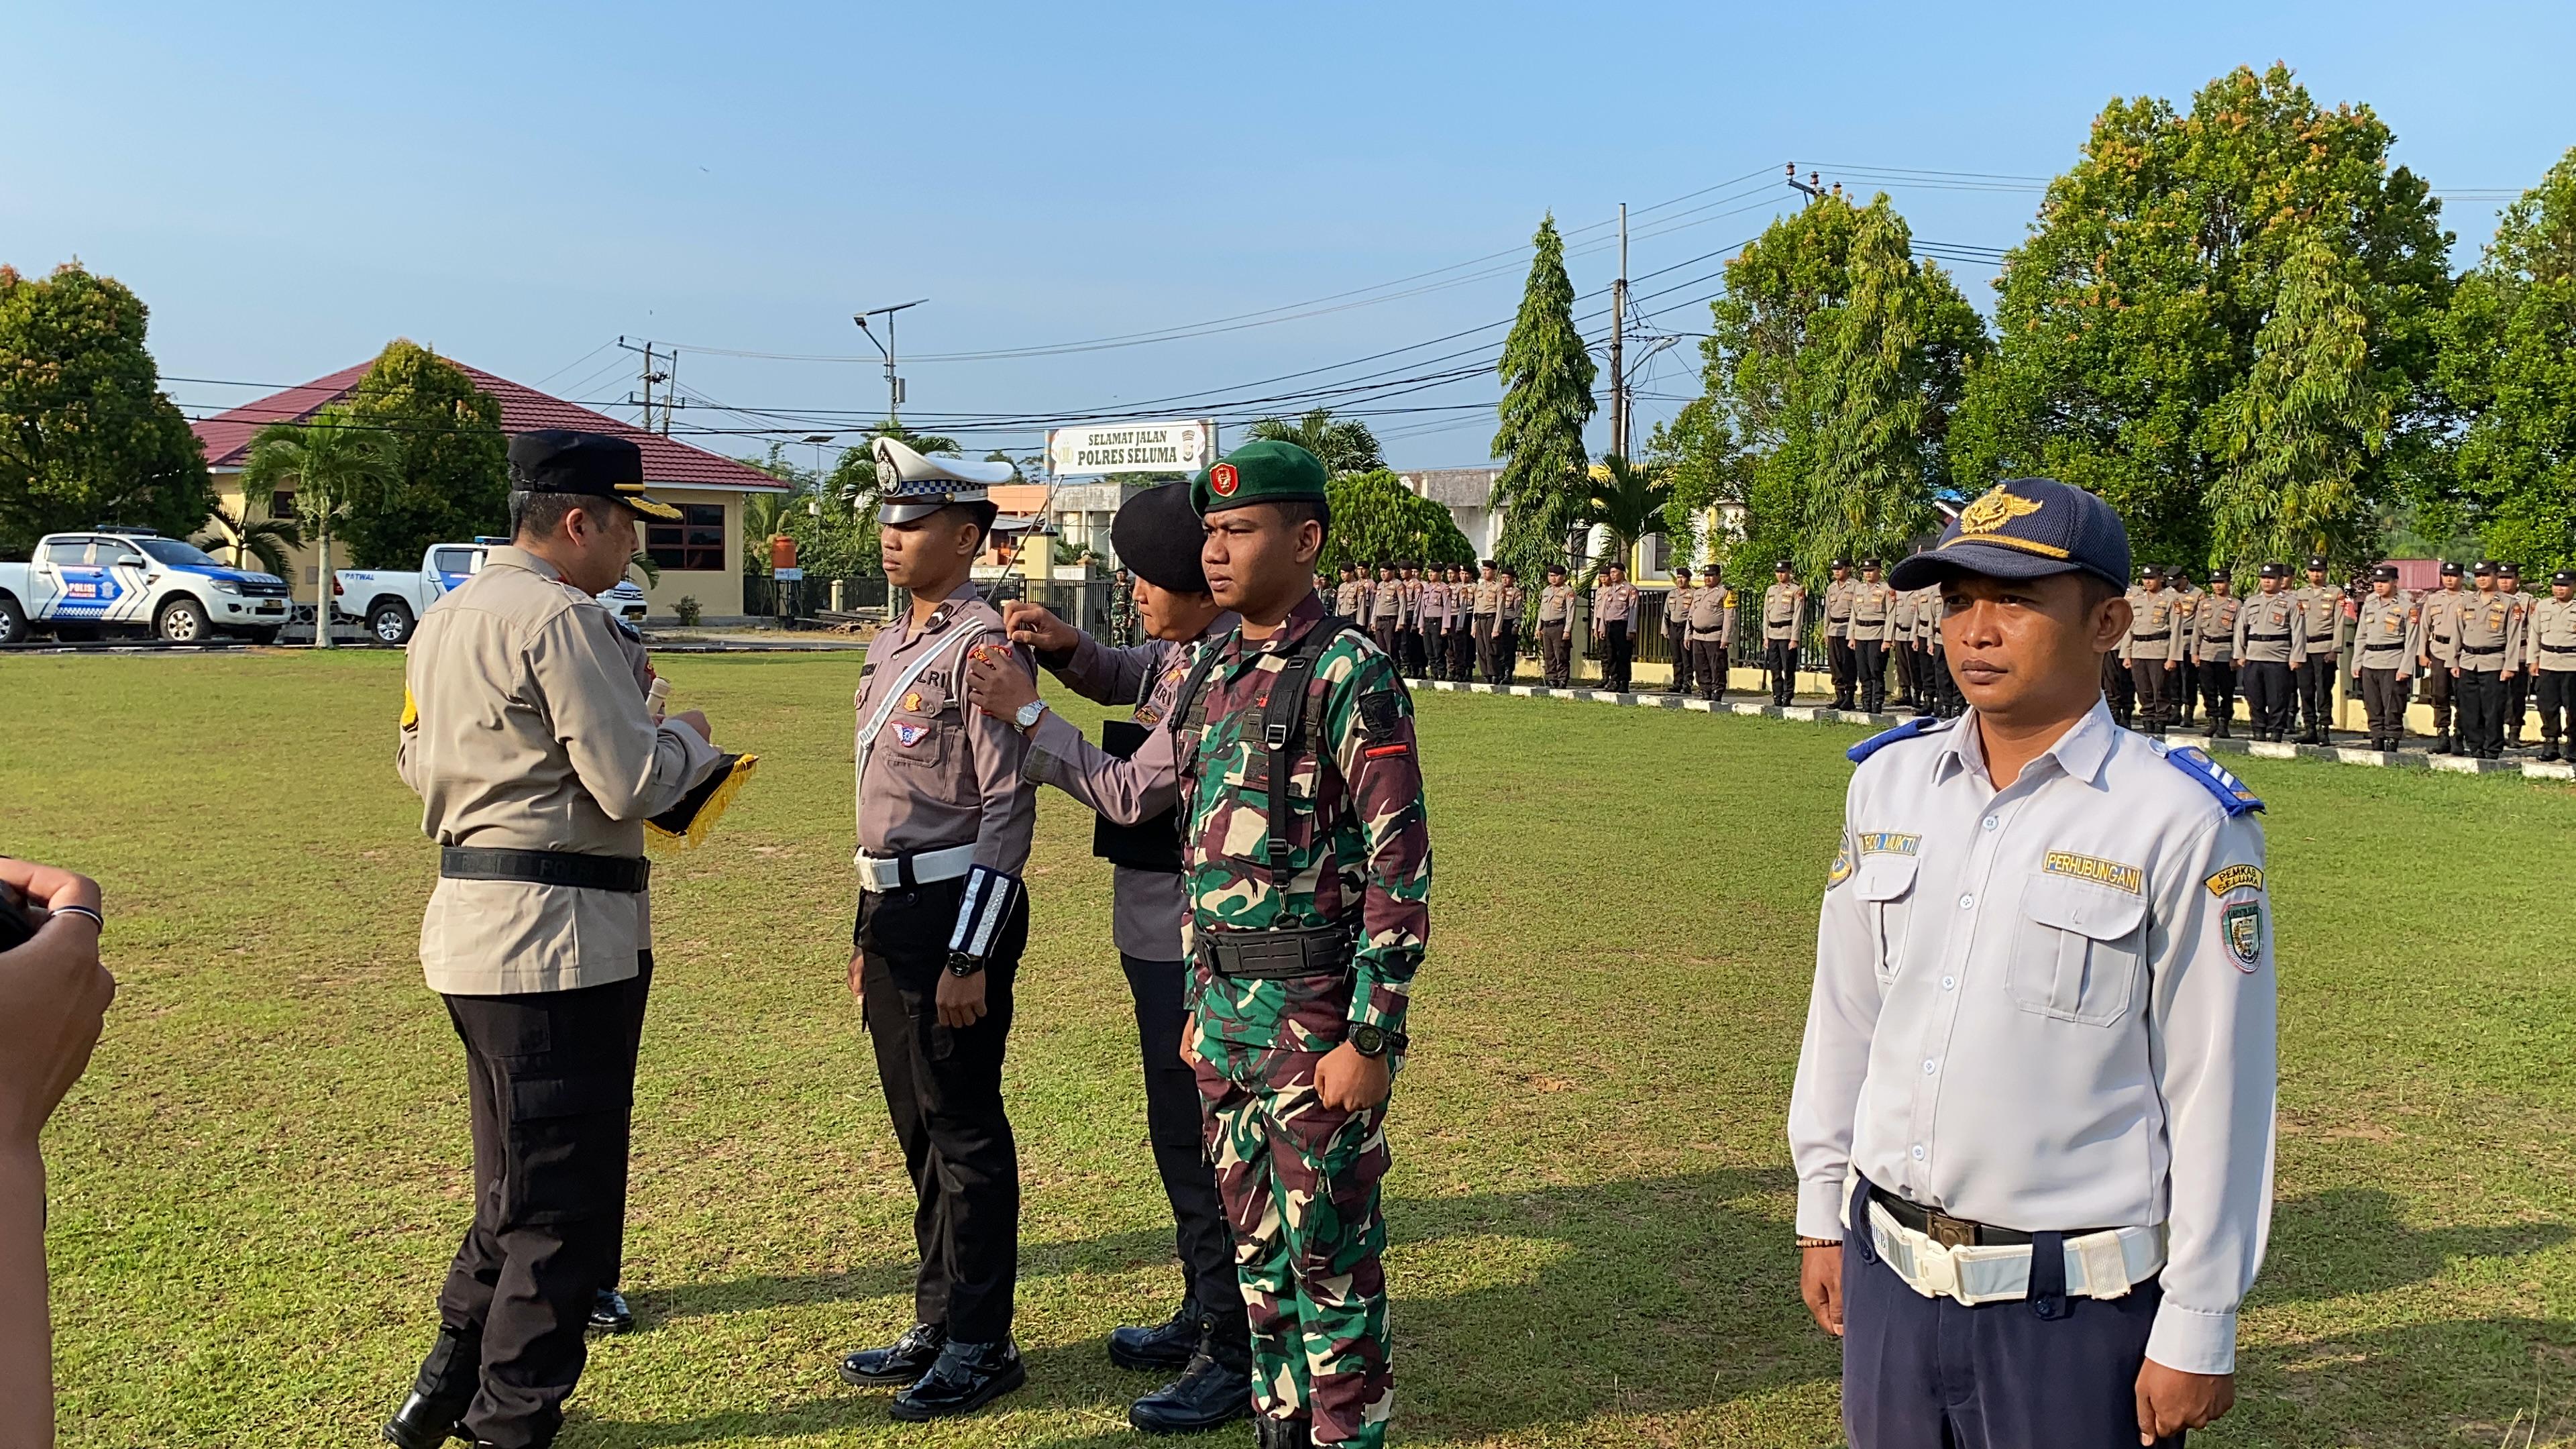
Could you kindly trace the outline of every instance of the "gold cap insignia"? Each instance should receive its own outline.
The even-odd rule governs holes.
[[[2011,494],[2007,486],[1999,484],[1962,509],[1958,517],[1962,534],[1988,534],[1996,532],[2013,520],[2039,511],[2043,505],[2040,501],[2027,499]]]

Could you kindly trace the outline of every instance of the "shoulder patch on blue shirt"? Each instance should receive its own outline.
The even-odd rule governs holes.
[[[1889,745],[1908,739],[1919,737],[1948,727],[1953,721],[1918,716],[1847,749],[1847,758],[1854,764],[1865,762],[1870,756]]]
[[[2220,766],[2200,748],[2186,746],[2162,751],[2165,760],[2208,791],[2227,815],[2235,816],[2265,809],[2264,803],[2238,779]]]

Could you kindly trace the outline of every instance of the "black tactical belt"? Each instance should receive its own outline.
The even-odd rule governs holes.
[[[2257,633],[2249,631],[2247,637],[2251,641],[2258,641],[2271,642],[2286,641],[2290,636],[2287,632],[2275,633]]]
[[[1886,1210],[1898,1224],[1923,1234],[1948,1247],[1995,1245],[2000,1246],[2026,1246],[2032,1243],[2032,1234],[1958,1218],[1914,1203],[1873,1184],[1869,1186],[1872,1201]],[[2106,1229],[2067,1230],[2062,1236],[2071,1240]]]
[[[642,894],[647,888],[649,860],[554,851],[446,846],[441,849],[440,875],[448,879],[506,881]]]
[[[1351,929],[1339,926],[1252,931],[1206,931],[1199,934],[1196,954],[1217,975],[1246,979],[1277,979],[1322,974],[1338,974],[1348,969],[1356,950],[1356,935]]]
[[[2463,645],[2462,653],[2477,655],[2500,654],[2505,646],[2501,645],[2478,647]]]
[[[2576,653],[2576,646],[2554,646],[2542,644],[2537,647],[2543,652],[2554,653]]]
[[[2136,633],[2131,635],[2132,641],[2160,641],[2170,637],[2170,631],[2159,631],[2152,633]]]

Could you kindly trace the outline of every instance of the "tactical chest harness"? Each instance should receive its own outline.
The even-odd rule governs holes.
[[[1261,705],[1260,742],[1266,756],[1263,870],[1274,892],[1282,892],[1291,877],[1290,846],[1281,827],[1288,813],[1287,785],[1309,713],[1319,709],[1308,688],[1321,654],[1346,632],[1359,633],[1356,622],[1337,615],[1320,620],[1284,654]],[[1197,956],[1219,975],[1263,980],[1348,971],[1356,948],[1356,926],[1329,924],[1320,926],[1197,932]],[[1206,729],[1206,687],[1219,662],[1220,648],[1213,644],[1201,653],[1185,680],[1168,727],[1191,741],[1184,768],[1193,782],[1192,808],[1177,811],[1177,830],[1188,832],[1195,816],[1195,787],[1204,767],[1200,746]],[[1318,750],[1318,796],[1327,758]],[[1321,736],[1320,719],[1311,727]]]

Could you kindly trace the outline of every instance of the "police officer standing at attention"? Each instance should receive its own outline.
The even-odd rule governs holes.
[[[2232,579],[2224,571],[2214,575],[2209,590],[2194,610],[2190,634],[2190,656],[2199,674],[2210,735],[2214,738],[2231,738],[2237,685],[2235,658],[2236,621],[2243,603],[2232,595]]]
[[[2259,568],[2260,593],[2244,602],[2238,614],[2234,646],[2255,741],[2284,742],[2292,721],[2294,683],[2305,653],[2304,613],[2283,589],[2289,573],[2284,563],[2268,562]]]
[[[1832,690],[1832,707],[1837,710],[1849,710],[1854,706],[1858,675],[1858,664],[1850,633],[1852,594],[1859,586],[1850,577],[1850,562],[1846,559],[1836,559],[1831,563],[1830,580],[1823,598],[1825,633]]]
[[[2344,617],[2344,595],[2328,583],[2328,560],[2319,554],[2307,561],[2307,585],[2293,594],[2300,611],[2305,642],[2296,679],[2303,724],[2300,743],[2322,745],[2331,744],[2331,729]]]
[[[653,965],[643,821],[672,807],[721,764],[703,715],[691,710],[657,726],[612,618],[592,597],[621,579],[637,546],[636,518],[679,516],[645,494],[640,450],[627,438],[546,429],[510,441],[512,544],[491,549],[481,570],[423,613],[406,662],[407,704],[398,736],[397,771],[423,801],[423,832],[442,845],[439,877],[420,934],[423,969],[465,1048],[474,1145],[475,1213],[439,1296],[440,1331],[410,1394],[381,1434],[404,1449],[434,1449],[452,1436],[503,1449],[551,1445],[586,1358],[584,1332],[598,1294],[618,1280],[636,1055]]]
[[[1504,583],[1493,560],[1484,560],[1480,566],[1480,577],[1471,587],[1471,627],[1478,674],[1488,684],[1496,683],[1501,670],[1497,652],[1501,629]]]
[[[2396,589],[2398,570],[2393,563],[2381,563],[2372,570],[2372,592],[2361,604],[2355,627],[2352,678],[2366,708],[2373,750],[2394,751],[2403,741],[2411,660],[2421,651],[2419,613],[2412,600]]]
[[[1671,693],[1678,697],[1691,693],[1692,660],[1688,642],[1688,619],[1698,591],[1691,585],[1691,574],[1688,566],[1676,566],[1672,575],[1672,582],[1664,597],[1662,623],[1672,664]]]
[[[1881,580],[1879,560],[1869,559],[1862,562],[1863,581],[1851,587],[1849,635],[1852,642],[1859,685],[1859,707],[1866,713],[1878,713],[1885,705],[1887,648],[1897,592]]]
[[[2571,733],[2571,713],[2576,713],[2576,571],[2561,569],[2552,573],[2549,596],[2535,601],[2526,620],[2522,661],[2533,680],[2540,717],[2542,744],[2540,759],[2551,762],[2576,756],[2576,733]]]
[[[1700,567],[1701,586],[1693,593],[1684,645],[1689,654],[1700,697],[1710,701],[1722,700],[1727,688],[1736,623],[1736,600],[1734,591],[1722,585],[1720,567],[1713,562]]]
[[[1765,590],[1763,622],[1764,664],[1770,674],[1773,705],[1786,708],[1793,698],[1798,664],[1799,641],[1805,622],[1806,590],[1793,581],[1791,560],[1781,559],[1775,565],[1775,582]]]
[[[859,896],[849,977],[874,1044],[880,1083],[917,1197],[916,1325],[891,1346],[845,1355],[839,1371],[853,1385],[902,1388],[888,1409],[897,1420],[920,1421],[968,1412],[1023,1384],[1026,1372],[1011,1337],[1020,1201],[1016,1147],[1000,1090],[1017,967],[1027,938],[1029,910],[1021,880],[1034,826],[1034,788],[1020,777],[1033,715],[1004,723],[967,708],[963,676],[970,654],[998,655],[1023,672],[1030,670],[970,578],[998,511],[985,490],[1014,476],[1009,464],[926,457],[889,437],[875,440],[881,550],[888,583],[911,592],[909,610],[871,641],[854,704]]]
[[[2174,596],[2165,591],[2162,568],[2151,564],[2141,570],[2139,587],[2130,593],[2131,627],[2118,646],[2122,666],[2130,670],[2143,721],[2143,733],[2161,738],[2171,723],[2174,693],[2179,682],[2178,663],[2184,651],[2180,646],[2180,622]]]
[[[2174,595],[2176,656],[2178,660],[2177,689],[2173,703],[2173,721],[2186,730],[2192,729],[2199,698],[2199,671],[2190,649],[2199,609],[2207,595],[2193,584],[2188,568],[2177,568],[2169,571],[2169,591]]]
[[[1546,571],[1546,582],[1541,591],[1537,614],[1541,649],[1542,683],[1549,688],[1566,688],[1571,681],[1571,624],[1577,590],[1567,583],[1567,569],[1562,564],[1551,564]]]
[[[1182,1054],[1189,968],[1183,937],[1187,912],[1175,806],[1180,783],[1169,723],[1197,648],[1232,631],[1239,620],[1213,601],[1201,563],[1202,528],[1186,483],[1173,483],[1141,491],[1122,505],[1112,524],[1112,545],[1143,581],[1137,592],[1149,639],[1133,649],[1107,649],[1034,603],[1012,602],[1004,611],[1013,640],[1034,648],[1049,671],[1091,701],[1135,706],[1127,728],[1104,727],[1104,748],[1092,746],[1065,718],[1037,704],[1024,776],[1059,787],[1101,816],[1093,851],[1114,864],[1113,933],[1133,1000],[1144,1067],[1147,1125],[1155,1163],[1171,1207],[1187,1293],[1172,1320],[1156,1327],[1120,1327],[1109,1336],[1108,1355],[1124,1369],[1181,1369],[1178,1378],[1131,1404],[1129,1422],[1147,1433],[1195,1432],[1252,1412],[1248,1331],[1230,1231],[1206,1154],[1201,1103],[1192,1067]],[[987,658],[969,664],[969,694],[978,709],[1014,722],[1039,701],[1033,682],[1007,658]]]
[[[2044,479],[2009,480],[1961,510],[1936,548],[1899,566],[1899,585],[1937,575],[1950,604],[1945,634],[1969,709],[1950,725],[1913,721],[1853,748],[1844,830],[1821,910],[1816,977],[1789,1114],[1804,1298],[1821,1326],[1843,1337],[1843,1422],[1854,1449],[2029,1449],[2172,1443],[2231,1408],[2238,1306],[2261,1264],[2271,1211],[2276,1001],[2260,801],[2204,755],[2115,729],[2100,693],[2100,660],[2127,632],[2128,544],[2120,518],[2094,495]]]
[[[2472,570],[2478,588],[2460,611],[2454,661],[2449,670],[2458,701],[2459,753],[2470,758],[2501,759],[2505,743],[2505,681],[2512,673],[2520,651],[2522,616],[2509,597],[2496,591],[2498,564],[2483,560]]]
[[[1489,682],[1499,685],[1510,685],[1517,675],[1518,641],[1522,619],[1527,606],[1526,590],[1519,584],[1515,569],[1508,565],[1499,568],[1501,589],[1495,649],[1496,673]]]
[[[2453,713],[2454,697],[2452,666],[2456,662],[2458,632],[2468,597],[2462,592],[2463,570],[2458,562],[2446,561],[2440,565],[2440,587],[2418,599],[2420,645],[2416,665],[2425,682],[2424,693],[2430,709],[2435,740],[2427,749],[2434,754],[2450,754],[2455,748]]]
[[[2508,746],[2529,743],[2523,737],[2523,726],[2530,699],[2532,675],[2526,660],[2517,657],[2516,667],[2504,674],[2503,735]],[[2528,628],[2532,598],[2519,592],[2519,566],[2511,562],[2502,562],[2497,567],[2497,592],[2511,602],[2515,610],[2518,636],[2525,641],[2524,652],[2528,652]]]
[[[1406,1004],[1429,931],[1430,845],[1410,700],[1392,665],[1362,636],[1327,618],[1302,576],[1330,526],[1323,464],[1295,444],[1256,440],[1205,471],[1192,484],[1207,534],[1201,555],[1216,602],[1241,614],[1239,627],[1200,650],[1176,712],[1185,883],[1193,915],[1192,1049],[1252,1331],[1257,1440],[1262,1449],[1379,1448],[1393,1409],[1379,1184],[1389,1161],[1385,1122],[1389,1090],[1407,1049]]]
[[[1605,689],[1614,693],[1629,692],[1634,642],[1633,634],[1639,590],[1626,580],[1624,567],[1615,562],[1604,565],[1601,584],[1595,589],[1592,604],[1592,630],[1599,643]]]

